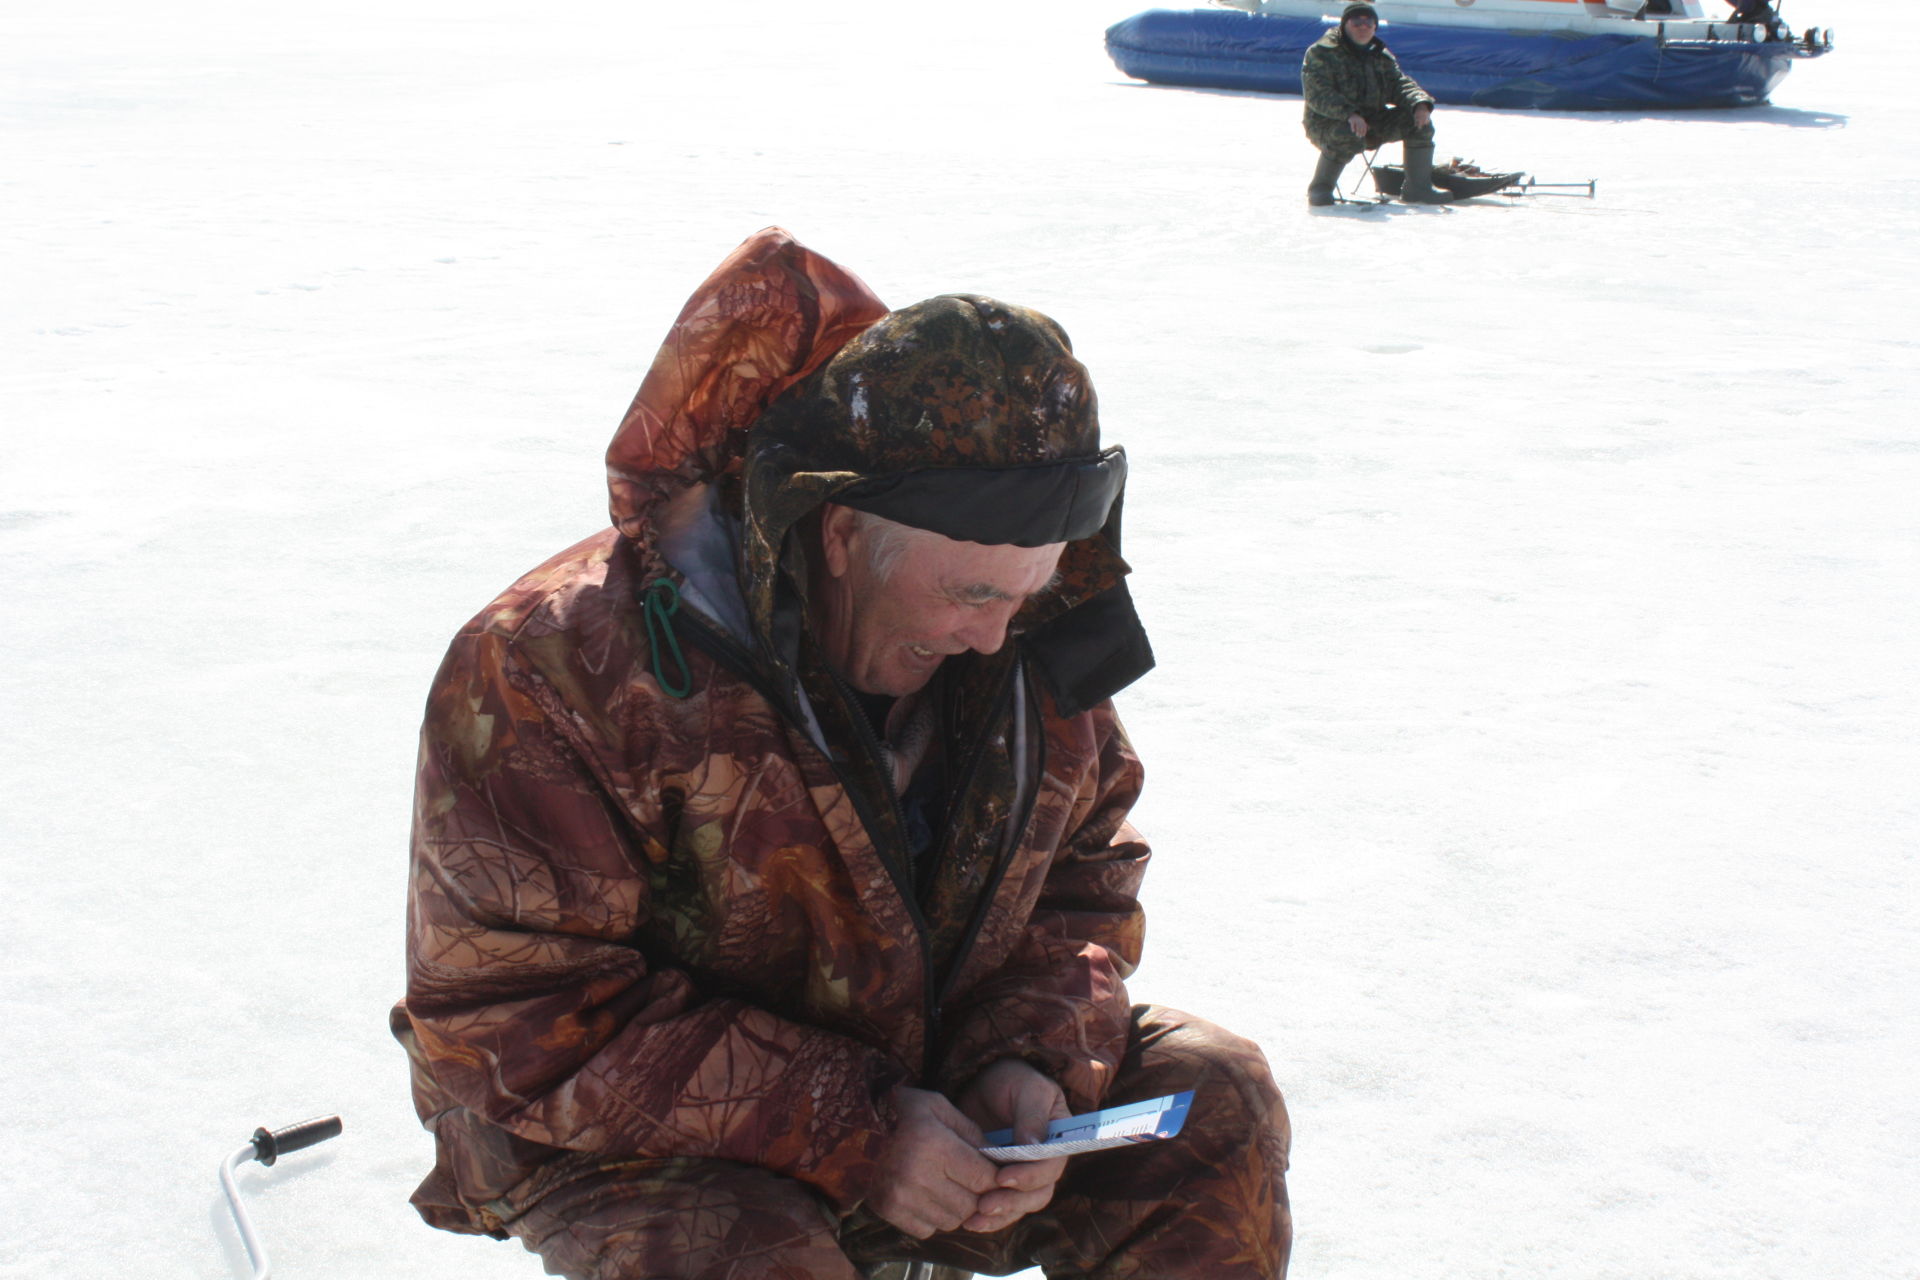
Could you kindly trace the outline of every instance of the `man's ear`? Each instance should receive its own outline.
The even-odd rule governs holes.
[[[831,503],[822,504],[819,531],[823,565],[830,577],[841,578],[846,577],[852,556],[851,544],[855,534],[856,512],[851,508]]]

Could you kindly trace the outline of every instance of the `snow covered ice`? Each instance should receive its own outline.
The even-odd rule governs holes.
[[[427,683],[453,630],[522,570],[605,523],[601,451],[688,291],[745,235],[774,223],[857,272],[894,305],[964,289],[1039,307],[1064,323],[1099,384],[1107,433],[1132,453],[1127,552],[1161,666],[1121,702],[1148,771],[1150,942],[1134,994],[1207,1014],[1264,1044],[1294,1113],[1297,1277],[1884,1278],[1920,1271],[1920,926],[1916,926],[1920,493],[1920,215],[1910,85],[1920,19],[1890,2],[1792,0],[1789,20],[1836,29],[1836,53],[1793,70],[1769,109],[1684,114],[1552,115],[1440,109],[1438,153],[1599,185],[1598,199],[1310,214],[1299,100],[1139,86],[1105,60],[1101,31],[1144,3],[565,5],[347,3],[323,8],[16,4],[0,22],[0,580],[6,592],[0,1097],[0,1275],[244,1276],[214,1170],[256,1127],[339,1111],[345,1137],[241,1177],[279,1276],[502,1278],[542,1274],[520,1246],[434,1233],[405,1204],[431,1159],[383,1020],[400,987],[405,848],[416,726]]]

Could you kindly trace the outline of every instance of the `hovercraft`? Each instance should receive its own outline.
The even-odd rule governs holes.
[[[1499,108],[1581,110],[1763,106],[1795,61],[1823,56],[1833,49],[1831,29],[1791,30],[1763,0],[1741,0],[1740,19],[1708,16],[1701,0],[1375,0],[1384,41],[1405,71],[1441,103]],[[1155,84],[1301,94],[1301,64],[1306,48],[1337,22],[1338,0],[1218,0],[1215,9],[1149,10],[1114,24],[1106,33],[1106,48],[1121,72]]]

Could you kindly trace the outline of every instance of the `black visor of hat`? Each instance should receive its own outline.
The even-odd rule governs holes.
[[[833,502],[964,542],[1031,547],[1076,541],[1098,532],[1105,524],[1114,501],[1124,486],[1126,471],[1124,448],[1115,445],[1091,457],[1002,467],[936,467],[893,473],[863,480],[833,495]]]

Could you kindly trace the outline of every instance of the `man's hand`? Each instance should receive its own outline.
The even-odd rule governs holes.
[[[941,1094],[902,1086],[893,1093],[900,1120],[880,1161],[879,1173],[868,1204],[880,1217],[916,1239],[967,1225],[979,1217],[982,1193],[994,1193],[1001,1170],[978,1152],[982,1130]]]
[[[983,1130],[1012,1127],[1016,1145],[1044,1141],[1050,1121],[1071,1114],[1063,1092],[1055,1082],[1026,1062],[1016,1059],[1002,1059],[979,1073],[960,1100],[960,1109]],[[979,1196],[976,1211],[962,1224],[966,1230],[985,1233],[1001,1230],[1048,1204],[1067,1161],[1064,1157],[1049,1160],[1013,1162],[998,1168],[994,1187]]]
[[[1425,128],[1431,117],[1432,109],[1431,104],[1421,103],[1413,109],[1412,117],[1416,128]]]
[[[1368,131],[1368,123],[1362,115],[1356,112],[1350,115],[1347,120],[1351,130],[1356,137],[1364,138]]]

